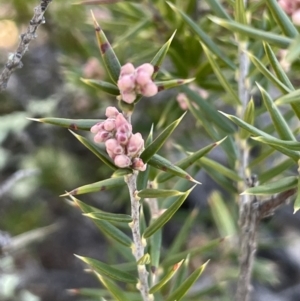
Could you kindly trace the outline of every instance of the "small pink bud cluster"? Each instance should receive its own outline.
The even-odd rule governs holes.
[[[121,99],[125,102],[130,104],[133,103],[139,93],[140,94],[149,97],[154,96],[158,91],[156,84],[152,80],[152,75],[154,71],[154,67],[151,64],[147,63],[140,66],[136,69],[134,67],[131,63],[127,63],[126,65],[122,66],[119,78],[117,85],[121,93]]]
[[[132,134],[132,126],[118,110],[114,107],[107,107],[105,116],[108,118],[104,121],[98,123],[91,128],[91,132],[95,134],[94,139],[95,143],[100,143],[105,142],[106,150],[109,156],[113,159],[116,166],[123,168],[130,167],[137,170],[143,171],[146,169],[146,165],[139,156],[144,149],[144,141],[140,133]]]
[[[290,15],[294,24],[300,26],[300,0],[279,0],[278,3],[285,12],[289,15]]]

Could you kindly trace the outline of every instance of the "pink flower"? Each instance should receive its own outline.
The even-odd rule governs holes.
[[[147,97],[151,97],[157,94],[158,92],[158,88],[155,83],[151,81],[151,82],[148,83],[142,87],[142,94]]]
[[[127,145],[127,153],[130,157],[134,157],[140,154],[144,148],[144,141],[140,133],[135,133],[137,134],[133,134],[130,138]]]
[[[107,120],[106,120],[102,123],[104,130],[110,132],[114,130],[116,128],[115,119],[108,118]]]
[[[97,143],[101,143],[105,142],[106,150],[110,158],[114,160],[115,165],[121,168],[129,167],[137,170],[144,171],[146,168],[146,164],[138,157],[144,148],[144,141],[140,133],[132,134],[132,126],[125,118],[122,113],[119,113],[117,109],[113,107],[108,107],[106,110],[106,115],[108,118],[104,121],[98,123],[91,128],[91,132],[95,135],[93,140]]]
[[[123,154],[121,155],[117,155],[114,159],[114,161],[115,165],[121,168],[125,168],[130,166],[131,164],[131,159],[127,156]]]
[[[106,108],[106,114],[105,112],[106,117],[111,118],[116,118],[119,113],[119,111],[114,107],[110,106]]]
[[[105,142],[108,139],[112,137],[112,134],[108,132],[104,131],[99,131],[94,137],[94,141],[97,143]]]
[[[134,64],[128,63],[126,64],[125,65],[121,67],[120,76],[131,74],[135,72],[135,69],[133,65]]]
[[[117,84],[121,94],[121,99],[125,102],[130,104],[134,102],[137,96],[137,94],[141,94],[148,97],[153,96],[158,93],[158,89],[156,85],[152,80],[152,76],[154,72],[154,68],[151,64],[147,63],[140,66],[135,70],[132,64],[129,63],[121,67],[119,79]]]

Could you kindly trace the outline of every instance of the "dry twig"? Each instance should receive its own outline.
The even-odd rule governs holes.
[[[19,44],[17,49],[14,53],[10,55],[6,64],[0,76],[0,93],[6,89],[8,81],[9,81],[10,77],[15,70],[22,67],[22,63],[21,61],[23,56],[28,49],[30,42],[36,38],[36,31],[39,25],[45,23],[44,14],[48,6],[53,0],[41,0],[39,5],[34,8],[34,15],[30,22],[28,27],[26,33],[21,34]]]

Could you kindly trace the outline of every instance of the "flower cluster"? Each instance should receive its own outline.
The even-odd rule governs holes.
[[[300,26],[300,0],[279,0],[278,2],[281,7],[287,14],[291,16],[293,23]]]
[[[91,132],[95,134],[94,139],[95,143],[100,143],[105,142],[106,150],[109,156],[113,159],[116,166],[123,168],[130,167],[137,170],[143,171],[146,169],[146,165],[139,156],[144,149],[144,141],[140,133],[132,134],[132,126],[118,110],[114,107],[107,107],[105,116],[108,118],[104,121],[98,123],[91,128]]]
[[[119,79],[117,84],[119,89],[121,93],[121,99],[125,102],[130,104],[133,103],[139,93],[140,94],[149,97],[154,96],[158,91],[156,84],[152,80],[152,75],[154,71],[154,67],[151,64],[147,63],[140,66],[136,69],[134,67],[131,63],[127,63],[127,64],[121,67]]]

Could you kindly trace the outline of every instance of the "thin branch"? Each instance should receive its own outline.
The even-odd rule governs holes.
[[[40,4],[34,8],[34,15],[30,22],[26,32],[21,35],[19,44],[17,49],[14,53],[10,55],[6,64],[0,76],[0,92],[4,91],[7,87],[7,84],[13,72],[17,69],[23,66],[21,61],[23,56],[28,49],[29,43],[37,37],[36,31],[40,24],[44,24],[45,22],[44,14],[48,6],[53,0],[41,0]]]
[[[131,212],[132,222],[130,225],[132,232],[134,244],[133,249],[133,254],[137,262],[144,256],[144,250],[146,242],[144,242],[141,236],[140,227],[140,199],[137,195],[137,178],[138,172],[133,171],[133,173],[125,176],[125,180],[127,184],[129,191],[131,203]],[[145,264],[138,264],[138,270],[139,280],[138,289],[140,290],[143,300],[144,301],[152,301],[151,295],[149,295],[148,274]]]
[[[40,173],[41,172],[37,169],[23,169],[25,170],[20,170],[16,172],[0,185],[0,197],[1,197],[7,193],[15,184],[15,183],[24,178],[30,177],[36,175]]]
[[[250,195],[241,195],[239,201],[239,225],[240,229],[239,238],[239,257],[240,269],[235,300],[238,301],[248,301],[249,299],[251,287],[251,276],[256,248],[256,235],[259,218],[257,199],[249,196]],[[249,100],[249,87],[247,84],[247,80],[250,62],[248,57],[245,52],[248,47],[248,42],[237,35],[238,41],[239,72],[238,75],[238,93],[241,104],[237,111],[237,116],[243,119]],[[240,177],[245,181],[238,187],[239,191],[243,191],[247,186],[247,179],[250,176],[250,172],[248,168],[249,162],[249,147],[245,139],[238,138],[237,142],[240,158],[238,164],[238,170]],[[247,7],[248,0],[244,0],[244,7]],[[254,183],[250,183],[250,185],[254,185]]]
[[[297,188],[293,188],[293,189],[288,190],[278,194],[277,196],[273,197],[270,199],[260,202],[259,207],[259,218],[262,219],[270,216],[274,214],[274,211],[283,205],[287,203],[289,198],[297,193]]]

